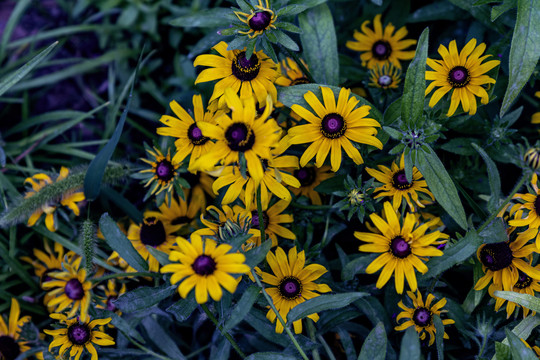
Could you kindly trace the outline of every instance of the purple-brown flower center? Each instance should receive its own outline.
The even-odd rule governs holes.
[[[271,13],[267,11],[259,11],[254,14],[248,22],[250,28],[255,31],[259,31],[264,30],[270,25],[272,17],[272,13]]]
[[[514,286],[519,289],[524,289],[529,287],[532,283],[533,279],[526,274],[521,271],[517,270],[519,271],[519,275],[518,280]]]
[[[202,145],[206,143],[209,139],[207,137],[203,136],[202,132],[195,123],[192,123],[188,129],[188,137],[193,145]]]
[[[390,44],[386,41],[382,40],[378,40],[380,41],[375,42],[372,47],[372,54],[376,59],[380,60],[384,60],[388,59],[391,54],[392,50]]]
[[[427,308],[423,307],[419,307],[415,309],[415,310],[412,318],[415,324],[420,327],[424,327],[429,326],[432,322],[432,313]]]
[[[251,228],[260,229],[260,220],[257,209],[251,212],[252,216],[251,223]],[[263,211],[263,215],[264,227],[267,228],[268,228],[269,222],[269,218],[266,212]]]
[[[469,71],[464,67],[462,66],[457,66],[453,68],[449,71],[448,77],[448,81],[454,89],[455,88],[460,88],[465,86],[470,82],[471,78]]]
[[[167,237],[166,231],[164,226],[162,222],[154,217],[150,217],[145,220],[140,229],[140,240],[144,245],[148,245],[153,247],[157,247],[165,242]]]
[[[480,250],[480,260],[484,266],[490,270],[495,271],[501,270],[511,265],[512,263],[513,255],[508,243],[506,242],[487,244]]]
[[[306,187],[311,185],[314,183],[316,176],[314,168],[310,167],[306,167],[295,170],[293,174],[299,181],[302,187]]]
[[[393,187],[400,190],[409,189],[413,184],[412,180],[410,183],[407,180],[404,170],[400,170],[394,174],[392,178],[392,183]]]
[[[245,51],[243,51],[238,53],[232,62],[232,74],[237,78],[242,81],[250,81],[256,78],[260,70],[261,65],[257,56],[254,52],[248,60],[245,55]]]
[[[382,87],[387,87],[391,85],[392,83],[392,77],[388,75],[381,75],[378,80],[378,84]]]
[[[81,300],[84,296],[84,291],[83,286],[79,280],[77,279],[70,279],[70,280],[66,282],[66,284],[64,288],[64,291],[67,297],[72,300]]]
[[[292,80],[290,86],[298,85],[303,84],[309,84],[310,82],[306,77],[302,77],[300,78],[299,78]]]
[[[537,215],[540,216],[540,195],[537,195],[535,200],[534,201],[534,208]]]
[[[320,129],[321,133],[326,137],[331,139],[335,139],[340,137],[344,135],[347,128],[346,123],[342,116],[336,113],[332,113],[325,115],[321,122]]]
[[[197,257],[192,265],[192,269],[194,270],[196,274],[203,276],[205,276],[213,274],[216,268],[216,264],[214,260],[209,256],[205,255],[201,255]]]
[[[253,146],[255,142],[255,135],[253,130],[249,129],[246,124],[239,122],[230,125],[227,129],[225,133],[225,137],[227,142],[230,149],[234,151],[244,152],[250,150]]]
[[[393,255],[399,258],[405,258],[411,254],[411,248],[408,242],[400,236],[398,236],[391,240],[390,247],[390,249]]]
[[[73,344],[78,345],[83,345],[87,343],[90,339],[91,332],[86,324],[76,323],[68,327],[67,332],[68,338]]]
[[[156,166],[155,173],[158,179],[164,182],[168,182],[174,177],[175,171],[174,167],[170,161],[165,159],[158,162]]]
[[[302,289],[302,285],[298,278],[291,276],[286,276],[279,282],[278,289],[281,296],[289,300],[293,300],[297,298],[301,295]]]
[[[10,336],[2,335],[0,338],[0,359],[4,360],[14,360],[21,352],[20,348],[17,342]]]
[[[116,305],[115,307],[114,301],[117,300],[117,296],[108,296],[106,302],[106,309],[110,311],[115,311],[116,309]]]

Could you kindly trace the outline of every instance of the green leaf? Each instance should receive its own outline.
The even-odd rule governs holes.
[[[369,334],[363,344],[359,355],[358,360],[383,360],[386,358],[386,354],[387,338],[383,322],[379,322],[373,330]]]
[[[108,198],[117,206],[121,209],[123,213],[130,217],[135,223],[142,223],[143,219],[143,214],[128,200],[122,195],[110,187],[106,187],[102,189],[102,194]]]
[[[302,31],[302,29],[301,29],[295,25],[287,22],[279,22],[275,24],[277,28],[290,32],[297,33],[301,33]]]
[[[47,56],[54,48],[58,44],[58,40],[41,52],[24,65],[1,81],[0,82],[0,96],[1,96],[24,77],[37,65],[44,60]]]
[[[287,35],[281,31],[279,30],[275,30],[272,32],[276,35],[277,40],[280,44],[293,51],[298,51],[300,50],[296,42]]]
[[[403,133],[400,131],[394,128],[387,126],[383,126],[383,130],[392,138],[395,140],[401,140],[403,137]],[[386,116],[386,113],[385,114]]]
[[[293,86],[279,88],[278,93],[278,100],[286,106],[290,108],[294,103],[308,109],[312,109],[304,99],[304,94],[311,90],[318,98],[322,100],[322,93],[320,87],[327,87],[331,89],[337,100],[341,88],[336,86],[330,86],[322,84],[302,84]],[[355,97],[359,101],[358,106],[367,105],[371,107],[370,112],[368,116],[376,120],[381,123],[382,119],[382,115],[379,110],[364,98],[351,92],[351,96]]]
[[[260,293],[260,287],[253,285],[248,287],[242,295],[242,296],[234,308],[230,312],[230,316],[229,320],[225,323],[224,328],[225,331],[229,331],[242,321],[250,310],[257,299]]]
[[[447,245],[442,256],[431,258],[426,265],[428,266],[429,270],[424,276],[428,278],[434,277],[453,266],[466,260],[475,253],[482,242],[481,238],[478,235],[475,230],[471,230],[460,240],[451,246]]]
[[[540,0],[518,0],[517,9],[517,17],[512,39],[509,58],[509,77],[508,84],[500,110],[501,117],[505,114],[519,94],[533,72],[536,66],[539,57],[538,44],[540,44],[540,11]]]
[[[7,7],[9,18],[7,22],[8,23],[4,23],[0,45],[0,64],[3,61],[6,54],[6,50],[10,39],[19,21],[24,14],[26,9],[33,2],[30,0],[20,0],[16,2],[16,4],[11,10],[11,15],[8,7]]]
[[[416,156],[416,150],[411,150],[411,148],[407,147],[406,147],[404,151],[404,171],[406,176],[406,180],[410,183],[414,182],[413,181],[413,163],[414,165],[413,154],[415,158]]]
[[[441,145],[441,149],[460,155],[466,155],[464,156],[474,155],[475,153],[474,149],[472,149],[471,145],[473,139],[469,138],[456,137],[445,143]]]
[[[466,216],[455,186],[444,166],[434,151],[427,145],[425,145],[416,152],[416,165],[425,179],[430,190],[437,201],[443,208],[456,222],[460,226],[466,230],[468,226]]]
[[[491,14],[491,20],[492,22],[496,20],[496,19],[507,11],[517,6],[517,0],[505,0],[503,4],[495,6],[492,7]]]
[[[287,323],[291,323],[312,314],[331,309],[338,309],[346,306],[358,299],[365,296],[369,296],[369,293],[357,292],[349,292],[351,293],[346,293],[327,295],[321,295],[306,301],[294,307],[287,315]]]
[[[222,26],[229,22],[224,18],[233,13],[231,9],[217,7],[215,8],[207,9],[199,11],[193,14],[181,16],[169,22],[170,26],[181,27],[217,27]]]
[[[283,7],[276,12],[276,16],[279,18],[281,16],[293,16],[298,14],[306,10],[308,7],[298,4],[293,4],[295,5],[290,5]]]
[[[510,348],[508,345],[505,345],[500,342],[496,341],[495,344],[495,354],[496,360],[512,360],[512,356]]]
[[[399,360],[420,360],[421,356],[420,343],[419,338],[414,326],[407,328],[407,329],[404,335],[401,343]]]
[[[144,339],[135,328],[135,327],[128,323],[128,322],[113,311],[102,309],[95,308],[94,311],[96,311],[97,318],[106,318],[111,317],[111,325],[112,325],[121,332],[125,334],[142,343],[146,343]]]
[[[524,307],[536,312],[540,312],[540,298],[535,297],[528,294],[523,294],[511,291],[495,291],[494,296],[516,303]]]
[[[489,7],[483,6],[473,6],[472,1],[468,0],[450,0],[451,3],[465,10],[471,14],[471,15],[488,28],[491,28],[502,34],[507,31],[505,26],[503,26],[497,22],[493,23],[490,16]],[[460,19],[464,19],[466,17],[461,15]]]
[[[517,325],[516,325],[512,331],[515,334],[519,337],[525,339],[529,337],[534,329],[540,325],[540,318],[535,316],[529,316],[524,319]],[[503,344],[508,345],[508,339],[504,339],[502,342]]]
[[[150,254],[152,256],[158,261],[161,266],[163,266],[171,263],[171,261],[169,261],[169,255],[149,245],[145,245],[147,250]]]
[[[339,63],[335,28],[331,12],[326,4],[322,4],[299,15],[299,24],[302,31],[300,37],[302,44],[304,57],[310,67],[309,69],[318,83],[330,85],[339,85]]]
[[[194,291],[191,291],[185,299],[181,299],[166,309],[167,312],[173,315],[178,322],[183,322],[189,318],[193,312],[198,306],[198,305],[195,299]]]
[[[168,284],[164,284],[158,287],[140,287],[121,295],[118,299],[114,301],[114,305],[123,312],[128,313],[134,312],[147,309],[157,304],[161,301],[173,295],[176,290],[176,286],[171,286]]]
[[[420,36],[416,50],[415,56],[410,64],[406,74],[403,93],[401,100],[401,119],[411,128],[415,128],[421,126],[421,122],[423,118],[423,114],[426,85],[425,74],[429,33],[429,28],[426,28]]]
[[[443,20],[456,20],[463,19],[465,12],[457,8],[449,2],[444,1],[440,1],[425,6],[414,11],[414,13],[410,14],[407,20],[408,23],[412,23],[432,21]]]
[[[535,354],[532,349],[528,348],[520,339],[520,338],[507,328],[505,328],[505,332],[509,343],[512,356],[513,359],[528,360],[536,360],[539,358]]]
[[[433,317],[433,321],[435,328],[436,333],[435,336],[436,343],[437,355],[438,360],[443,360],[444,358],[444,349],[443,342],[444,330],[444,326],[441,319],[439,315],[434,315]]]
[[[252,354],[245,358],[245,360],[297,360],[297,357],[294,356],[276,352],[258,352],[260,353],[256,353]]]
[[[478,235],[483,239],[483,243],[495,243],[507,241],[508,237],[504,220],[500,217],[496,217],[493,221],[484,228]]]
[[[164,329],[158,321],[151,316],[147,316],[142,319],[142,324],[145,329],[147,334],[152,334],[149,338],[156,346],[168,356],[172,359],[179,360],[185,360],[186,358],[182,353],[178,347],[176,341],[171,338],[170,333]]]
[[[348,281],[353,279],[355,275],[359,273],[364,272],[367,267],[377,256],[371,255],[364,255],[366,256],[361,256],[349,262],[344,266],[342,270],[341,275],[343,281]]]
[[[250,250],[245,253],[246,259],[246,264],[251,268],[255,267],[261,262],[265,259],[268,252],[272,246],[272,240],[267,240],[259,246],[254,248]]]
[[[488,175],[489,184],[490,184],[491,197],[489,201],[489,207],[492,208],[496,207],[499,202],[500,195],[501,191],[501,185],[500,176],[496,165],[486,152],[479,146],[475,143],[471,143],[472,147],[480,154],[486,164]]]
[[[398,98],[398,99],[392,102],[387,108],[384,113],[383,118],[382,125],[388,126],[392,124],[399,119],[400,119],[401,115],[401,98]]]
[[[105,212],[101,217],[99,223],[100,229],[111,248],[119,254],[121,258],[125,260],[129,265],[139,272],[143,272],[148,271],[148,264],[134,248],[131,242],[119,228],[112,218]]]

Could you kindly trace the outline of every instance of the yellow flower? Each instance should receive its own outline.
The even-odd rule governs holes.
[[[107,285],[105,289],[104,288],[105,298],[102,303],[96,305],[97,308],[104,309],[111,311],[117,311],[118,315],[121,315],[121,312],[117,310],[116,306],[114,305],[113,301],[117,300],[118,297],[126,292],[127,288],[125,283],[120,284],[116,283],[118,282],[114,279],[107,280]],[[120,289],[118,289],[118,285],[120,285]]]
[[[20,258],[23,260],[31,264],[34,268],[35,275],[39,277],[41,286],[45,282],[51,280],[49,272],[62,271],[62,265],[65,256],[70,263],[74,257],[78,257],[78,255],[71,251],[65,252],[64,246],[56,242],[54,244],[54,252],[51,248],[48,241],[44,239],[44,243],[43,241],[45,252],[34,247],[33,252],[35,259],[26,256]]]
[[[529,230],[536,230],[536,246],[539,251],[540,249],[540,232],[537,231],[540,226],[540,191],[537,185],[538,183],[538,177],[536,173],[533,173],[530,184],[533,190],[533,193],[520,194],[520,193],[515,194],[513,198],[519,200],[520,202],[511,207],[510,213],[514,214],[514,219],[509,221],[509,226],[518,227],[527,226]]]
[[[402,40],[408,33],[406,28],[402,27],[393,35],[395,28],[390,22],[383,30],[381,20],[381,13],[375,16],[373,23],[373,31],[366,26],[371,22],[368,20],[363,22],[361,26],[362,32],[355,31],[353,35],[356,41],[347,41],[346,45],[349,49],[361,52],[360,58],[363,66],[366,66],[371,69],[377,66],[392,64],[399,69],[401,69],[400,60],[409,60],[414,57],[415,51],[404,51],[410,46],[416,44],[416,40]]]
[[[302,71],[297,63],[292,59],[287,57],[286,59],[281,61],[280,65],[281,71],[283,76],[279,77],[274,83],[280,86],[292,86],[302,84],[306,84],[311,83],[306,76]],[[307,69],[308,67],[306,63],[301,59],[303,65]]]
[[[249,31],[238,31],[238,33],[247,34],[250,38],[254,38],[262,34],[269,29],[275,29],[277,26],[273,25],[277,18],[275,14],[270,8],[268,0],[265,0],[266,7],[262,5],[262,0],[258,0],[258,5],[254,6],[259,10],[257,11],[252,8],[250,14],[245,13],[241,12],[234,12],[238,19],[249,26]]]
[[[205,111],[202,101],[201,95],[194,95],[192,99],[194,116],[193,117],[181,106],[174,100],[170,102],[170,106],[176,116],[164,115],[160,118],[160,122],[167,126],[158,128],[157,135],[170,136],[178,139],[175,141],[176,153],[173,158],[173,162],[180,163],[188,156],[190,156],[189,167],[191,167],[194,161],[200,156],[208,151],[212,144],[207,137],[203,136],[201,130],[197,124],[202,122],[215,123],[216,118],[221,112]]]
[[[15,298],[11,298],[11,307],[8,322],[7,324],[2,316],[0,314],[0,359],[14,359],[22,353],[30,349],[26,342],[20,338],[21,327],[27,322],[30,321],[30,316],[26,316],[19,318],[20,314],[20,307],[18,302]]]
[[[433,80],[426,89],[425,93],[426,97],[435,87],[440,87],[433,93],[428,106],[432,107],[447,93],[452,89],[451,103],[447,115],[449,117],[453,115],[461,102],[463,110],[471,115],[476,114],[477,109],[477,105],[475,96],[480,97],[482,104],[487,104],[489,100],[487,91],[481,86],[485,84],[494,84],[495,80],[484,74],[501,63],[499,60],[492,60],[482,64],[483,61],[491,55],[480,56],[486,50],[486,45],[483,43],[476,47],[476,39],[472,38],[458,54],[458,52],[455,39],[451,41],[448,50],[444,45],[440,45],[438,51],[442,58],[442,60],[427,59],[427,65],[431,67],[434,71],[425,71],[426,80]]]
[[[201,211],[205,195],[203,191],[200,187],[195,187],[193,191],[185,190],[185,195],[189,202],[180,198],[172,197],[170,202],[166,197],[165,202],[159,207],[159,212],[169,221],[171,225],[180,226],[183,234],[188,228],[192,229],[197,228],[197,222],[198,216]]]
[[[239,93],[242,100],[250,98],[254,95],[261,107],[265,105],[267,95],[270,95],[273,102],[277,102],[277,90],[273,82],[280,76],[277,70],[277,65],[262,51],[254,51],[250,59],[246,59],[245,54],[245,50],[227,50],[228,45],[223,41],[213,47],[220,55],[214,55],[204,54],[197,57],[194,62],[194,66],[207,66],[212,67],[202,71],[195,80],[195,84],[222,79],[215,84],[213,93],[209,102],[208,108],[215,111],[217,108],[224,109],[226,106],[224,97],[222,96],[227,88],[231,88],[235,94]]]
[[[65,271],[54,272],[48,273],[52,280],[43,283],[42,287],[49,291],[47,295],[51,298],[46,304],[50,311],[60,312],[72,306],[67,316],[72,317],[79,312],[81,320],[85,321],[88,315],[88,309],[91,299],[91,293],[92,283],[86,279],[87,274],[85,269],[81,269],[80,265],[82,258],[78,257],[72,262],[63,262],[62,267]]]
[[[373,198],[386,197],[384,196],[392,197],[392,201],[394,210],[398,210],[404,198],[412,212],[415,210],[414,202],[421,208],[425,207],[419,200],[417,192],[421,192],[428,195],[434,200],[433,194],[428,190],[426,181],[422,179],[422,175],[416,167],[413,167],[412,181],[408,182],[405,174],[404,165],[404,154],[402,154],[400,160],[399,168],[395,162],[393,162],[390,169],[382,165],[377,165],[380,171],[365,167],[368,174],[373,177],[383,185],[375,189],[377,195]]]
[[[141,158],[142,161],[152,166],[150,167],[152,168],[139,171],[140,174],[147,174],[149,178],[143,187],[147,187],[153,184],[150,195],[158,194],[164,191],[172,193],[174,186],[174,182],[178,175],[178,168],[180,167],[180,163],[173,158],[171,161],[170,149],[167,149],[167,154],[165,157],[158,148],[154,147],[154,151],[146,149],[147,153],[154,159],[149,159]]]
[[[366,269],[366,274],[372,274],[383,268],[376,284],[376,288],[381,288],[387,283],[391,276],[395,273],[395,284],[397,293],[403,293],[404,287],[404,277],[412,291],[417,291],[417,282],[415,269],[424,274],[429,270],[424,263],[427,257],[442,256],[443,252],[435,247],[446,242],[449,235],[436,231],[426,234],[430,225],[417,223],[415,215],[407,212],[402,226],[395,211],[389,202],[384,202],[384,208],[385,220],[376,214],[371,214],[370,218],[381,234],[361,232],[355,232],[354,236],[368,244],[360,245],[359,250],[365,252],[382,253]]]
[[[300,187],[296,188],[290,186],[290,190],[297,196],[305,196],[309,198],[314,205],[323,205],[319,194],[313,189],[316,187],[323,181],[334,176],[334,174],[330,172],[330,166],[314,167],[316,166],[308,165],[293,171],[293,175],[300,183]]]
[[[382,143],[374,136],[378,133],[375,127],[381,127],[376,120],[365,117],[369,115],[370,106],[365,105],[355,109],[359,101],[355,97],[351,97],[349,89],[341,88],[336,106],[335,96],[331,89],[326,87],[321,87],[322,94],[324,101],[324,107],[313,92],[309,91],[303,96],[317,115],[296,104],[292,105],[292,110],[310,123],[293,127],[287,133],[289,145],[311,143],[300,159],[300,166],[304,167],[315,155],[317,168],[322,166],[329,152],[331,152],[331,167],[334,172],[338,171],[341,165],[342,147],[349,157],[357,164],[363,164],[363,159],[360,153],[351,142],[367,144],[382,150]]]
[[[100,331],[94,329],[95,327],[108,324],[112,318],[102,319],[96,319],[89,322],[78,318],[68,319],[64,314],[55,313],[50,315],[50,317],[60,321],[65,327],[53,330],[44,329],[44,333],[53,336],[53,340],[49,346],[49,352],[55,347],[61,346],[59,352],[61,358],[67,350],[71,348],[69,355],[70,360],[73,356],[75,360],[79,360],[85,348],[91,355],[91,360],[98,360],[98,355],[96,349],[93,344],[104,346],[110,346],[115,344],[112,337]]]
[[[296,247],[290,249],[287,256],[282,248],[278,247],[275,253],[269,252],[266,257],[267,262],[274,274],[264,272],[256,268],[257,273],[261,276],[262,281],[272,286],[266,288],[266,292],[271,296],[273,302],[282,318],[286,321],[287,315],[292,308],[306,300],[320,296],[320,293],[324,293],[332,291],[328,285],[324,284],[316,284],[314,281],[328,271],[324,266],[317,264],[312,264],[305,266],[305,252],[302,251],[298,253]],[[282,333],[284,329],[280,321],[276,320],[277,316],[271,308],[265,316],[272,322],[276,322],[276,333]],[[297,335],[302,332],[302,319],[293,322],[294,331]],[[316,322],[319,320],[319,315],[316,313],[306,316]]]
[[[537,113],[534,113],[531,119],[531,123],[534,124],[540,124],[540,112],[535,112]],[[540,91],[538,91],[534,93],[537,98],[540,98]]]
[[[370,86],[378,87],[384,89],[397,89],[399,84],[401,81],[401,71],[397,68],[391,64],[389,65],[385,65],[381,67],[377,66],[373,67],[370,71]]]
[[[244,226],[245,220],[243,217],[239,217],[240,214],[227,205],[221,205],[223,211],[219,209],[215,206],[212,205],[207,207],[207,213],[212,213],[215,217],[215,221],[207,220],[204,215],[200,216],[201,221],[206,227],[195,231],[192,235],[204,236],[202,235],[218,237],[220,236],[220,231],[225,224],[229,220],[233,222],[240,221],[240,226]]]
[[[179,237],[177,241],[179,250],[172,251],[169,256],[169,260],[175,263],[162,266],[161,273],[173,272],[170,281],[173,285],[181,281],[178,287],[178,292],[182,298],[186,298],[189,292],[195,287],[195,296],[197,303],[202,304],[208,302],[208,294],[215,301],[220,301],[223,294],[222,287],[231,293],[235,293],[238,282],[231,274],[244,274],[250,271],[249,266],[245,264],[245,255],[238,253],[228,253],[232,248],[227,244],[218,244],[211,239],[202,240],[200,236],[192,234],[190,242]]]
[[[435,298],[432,294],[429,293],[424,304],[420,291],[418,291],[416,296],[412,291],[407,291],[407,294],[411,299],[413,303],[413,308],[410,308],[404,305],[402,301],[398,302],[398,306],[405,311],[399,313],[396,319],[397,322],[402,319],[409,319],[395,328],[396,331],[402,331],[412,326],[414,326],[421,339],[422,340],[426,339],[427,334],[429,334],[429,347],[433,344],[435,340],[436,329],[433,323],[433,317],[447,311],[442,309],[446,304],[446,299],[443,298],[433,305],[430,305]],[[443,325],[455,324],[455,321],[451,319],[442,319]],[[450,337],[445,332],[443,336],[444,340]]]

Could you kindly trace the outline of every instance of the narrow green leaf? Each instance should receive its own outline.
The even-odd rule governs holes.
[[[7,248],[0,242],[0,256],[3,260],[3,264],[8,265],[12,272],[13,272],[23,280],[31,289],[35,290],[39,289],[36,283],[29,274],[17,260],[11,257]]]
[[[112,319],[110,324],[112,325],[121,332],[144,344],[145,340],[144,339],[135,328],[135,327],[128,323],[128,322],[113,311],[102,309],[95,308],[94,311],[96,311],[97,318],[106,318],[110,317]]]
[[[439,1],[427,5],[414,11],[414,13],[410,14],[407,20],[407,23],[412,23],[432,21],[443,20],[456,20],[463,19],[466,14],[465,12],[448,2],[444,1]]]
[[[298,4],[294,4],[296,5],[288,5],[283,7],[278,10],[276,14],[278,18],[281,16],[293,16],[298,14],[306,10],[307,8],[306,6]]]
[[[150,255],[154,257],[159,263],[162,266],[172,263],[169,260],[169,255],[149,245],[146,245],[146,248]]]
[[[505,0],[502,5],[493,6],[491,12],[491,20],[492,22],[496,20],[496,19],[507,11],[517,6],[517,0]]]
[[[56,41],[30,60],[30,61],[8,76],[0,82],[0,96],[1,96],[14,85],[18,82],[24,77],[37,65],[44,60],[47,56],[54,48],[58,43],[58,41]]]
[[[505,345],[500,342],[496,341],[495,344],[495,356],[496,360],[512,360],[512,356],[510,348],[508,345]]]
[[[279,43],[289,49],[293,51],[298,51],[300,50],[296,42],[287,35],[281,31],[279,30],[274,30],[273,32],[275,35]]]
[[[339,85],[339,63],[335,28],[331,12],[326,4],[322,4],[298,15],[299,23],[302,32],[300,36],[302,44],[304,56],[316,81],[319,83],[330,85]]]
[[[266,256],[272,245],[272,240],[267,240],[259,246],[252,249],[245,253],[246,259],[246,264],[252,268],[256,266],[265,259]]]
[[[343,191],[343,188],[345,179],[345,175],[337,175],[339,176],[334,176],[325,180],[324,180],[318,185],[314,188],[315,191],[320,193],[327,194],[331,194],[337,191]]]
[[[294,307],[287,315],[287,323],[291,323],[312,314],[331,309],[338,309],[346,306],[358,299],[365,296],[369,296],[369,293],[357,292],[349,292],[351,293],[346,293],[327,295],[322,295],[308,300]]]
[[[236,305],[231,311],[229,320],[225,323],[224,328],[225,331],[228,331],[233,328],[242,321],[250,310],[257,299],[260,293],[260,287],[253,285],[248,287],[246,291],[242,294],[242,296]]]
[[[401,115],[401,98],[398,98],[398,99],[391,103],[387,108],[384,113],[383,118],[382,125],[388,126],[392,124],[396,121],[400,119]]]
[[[130,217],[135,223],[142,223],[143,219],[143,215],[132,203],[119,193],[110,187],[106,187],[102,189],[103,195],[108,198],[117,206],[121,209],[123,213]]]
[[[509,58],[509,77],[508,84],[500,110],[501,117],[505,114],[519,94],[521,90],[527,82],[534,70],[538,61],[539,55],[538,44],[540,44],[540,11],[540,0],[518,0],[517,5],[517,17],[512,39]]]
[[[228,21],[224,18],[231,14],[233,10],[225,8],[217,7],[215,8],[207,9],[199,11],[197,13],[181,16],[169,22],[170,26],[181,27],[217,27],[225,25]]]
[[[364,272],[367,267],[377,256],[371,255],[364,255],[366,256],[361,256],[349,262],[344,266],[342,270],[341,275],[343,281],[348,281],[353,279],[355,275],[359,273]]]
[[[484,243],[494,243],[507,241],[508,237],[504,220],[499,217],[497,217],[480,232],[479,235],[482,239]]]
[[[465,10],[471,14],[471,15],[488,28],[491,28],[498,32],[502,35],[508,29],[498,22],[492,22],[490,14],[489,7],[485,6],[473,6],[472,1],[468,0],[450,0],[451,3]],[[463,15],[458,19],[463,19],[466,17]]]
[[[111,248],[115,251],[132,267],[139,272],[143,272],[148,271],[148,264],[134,248],[131,242],[119,228],[112,218],[105,212],[101,217],[99,223],[100,229]]]
[[[407,328],[402,340],[400,350],[399,360],[420,360],[421,356],[420,343],[419,338],[414,326]]]
[[[466,155],[464,156],[474,155],[475,153],[471,146],[473,139],[469,138],[456,137],[441,145],[441,149],[460,155]]]
[[[400,131],[394,128],[387,126],[383,126],[383,130],[392,138],[396,140],[401,140],[403,137],[403,133]]]
[[[528,316],[512,329],[512,332],[517,336],[525,339],[529,337],[534,329],[540,325],[540,317],[534,316]],[[503,344],[508,345],[508,339],[504,339],[502,342]]]
[[[430,190],[437,201],[443,208],[456,222],[460,226],[466,230],[468,226],[465,213],[455,186],[444,166],[434,151],[428,145],[424,145],[416,154],[416,165],[425,179]],[[428,151],[424,150],[425,147]]]
[[[436,333],[435,336],[436,343],[437,355],[438,360],[444,360],[444,349],[443,342],[444,330],[444,326],[441,319],[439,315],[434,315],[433,317],[433,321],[435,328]]]
[[[359,355],[358,360],[383,360],[386,358],[386,354],[387,338],[383,322],[379,322],[375,327],[369,334],[363,344]]]
[[[470,230],[464,237],[456,243],[446,247],[442,256],[431,258],[426,265],[427,265],[429,269],[425,276],[429,278],[434,277],[453,266],[466,260],[475,253],[482,242],[481,238],[478,235],[475,230]]]
[[[403,93],[401,100],[401,119],[411,128],[415,128],[421,126],[421,122],[423,118],[423,114],[425,94],[426,85],[425,74],[429,34],[429,28],[426,28],[422,33],[418,41],[415,56],[410,64],[406,74]]]
[[[302,31],[302,29],[301,29],[295,25],[287,22],[278,22],[277,24],[276,22],[276,27],[283,30],[294,33],[296,33],[300,34]]]
[[[178,322],[183,322],[188,319],[198,306],[198,305],[195,299],[194,291],[191,291],[189,295],[185,299],[181,299],[166,309],[167,312],[173,315]]]
[[[245,360],[297,360],[297,357],[294,356],[276,352],[258,352],[260,353],[256,353],[252,354],[245,358]]]
[[[540,312],[540,298],[535,297],[528,294],[523,294],[511,291],[495,291],[494,296],[516,303],[524,307],[536,312]]]
[[[414,153],[417,151],[407,147],[404,150],[404,171],[406,176],[406,180],[410,183],[412,183],[413,179],[413,166],[414,162],[413,157],[413,151]]]
[[[520,339],[520,338],[507,328],[505,328],[505,332],[508,340],[509,340],[510,349],[513,359],[526,360],[536,360],[539,358],[535,354],[532,349],[528,348]]]
[[[172,339],[169,332],[164,329],[160,324],[160,323],[150,316],[147,316],[142,319],[142,324],[145,329],[147,334],[151,335],[149,338],[156,346],[168,356],[172,359],[178,360],[182,360],[186,359],[178,347],[175,340]]]
[[[489,184],[490,184],[491,197],[489,201],[490,208],[496,207],[499,202],[500,195],[501,191],[501,185],[500,176],[496,165],[486,152],[478,145],[474,143],[471,143],[472,147],[480,154],[486,164],[488,175]]]
[[[22,16],[23,16],[26,9],[32,2],[31,0],[19,0],[11,11],[11,15],[9,12],[10,7],[7,7],[9,18],[7,22],[4,26],[2,30],[2,36],[0,44],[0,62],[1,64],[6,54],[6,49],[13,32]]]
[[[176,291],[176,287],[171,286],[168,284],[164,284],[158,287],[140,287],[121,295],[118,299],[114,301],[114,305],[123,312],[128,313],[134,312],[147,309],[157,304],[161,301],[173,295]]]

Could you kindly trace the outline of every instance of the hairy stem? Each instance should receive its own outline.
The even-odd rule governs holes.
[[[236,342],[230,334],[226,331],[225,331],[221,325],[219,325],[217,318],[212,314],[206,305],[207,304],[200,304],[201,307],[208,317],[214,324],[225,338],[229,341],[232,346],[236,351],[242,358],[245,358],[246,356],[242,351]]]

